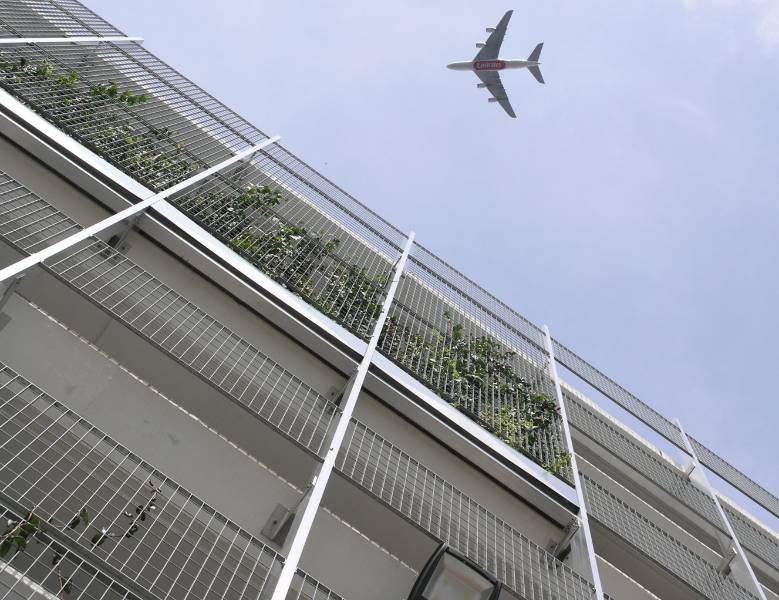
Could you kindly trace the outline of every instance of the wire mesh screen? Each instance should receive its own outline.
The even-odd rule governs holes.
[[[44,597],[48,600],[71,597],[93,600],[99,599],[110,600],[141,600],[135,595],[105,572],[69,550],[46,532],[36,531],[28,547],[18,553],[15,548],[9,549],[0,561],[0,598],[7,599]],[[27,522],[26,514],[14,512],[0,502],[0,519],[7,524],[6,530]]]
[[[683,473],[655,452],[616,427],[598,412],[565,390],[564,392],[569,418],[572,426],[599,444],[615,456],[652,481],[676,499],[697,513],[724,534],[724,529],[714,503],[708,494],[697,486]],[[724,507],[742,545],[779,569],[779,540],[732,510],[725,503]]]
[[[230,157],[234,151],[257,143],[266,137],[183,78],[136,43],[120,45],[103,42],[90,44],[6,44],[0,47],[0,84],[58,127],[150,189],[160,191]]]
[[[92,44],[12,45],[0,48],[0,85],[63,130],[151,189],[160,190],[234,153],[267,137],[261,132],[137,44]],[[326,261],[333,274],[301,275],[291,264],[309,265],[309,239],[289,232],[289,228],[305,229],[309,237],[317,237],[320,217],[311,218],[311,224],[286,222],[280,209],[277,221],[243,239],[232,235],[233,248],[269,267],[272,275],[363,337],[368,319],[352,316],[353,305],[363,303],[372,314],[376,286],[385,276],[365,263],[379,263],[381,259],[367,258],[372,250],[390,261],[404,238],[401,232],[281,147],[263,158],[288,174],[294,188],[312,206],[362,240],[370,248],[351,256],[344,249]],[[429,252],[417,246],[416,264],[429,273],[432,296],[443,296],[447,305],[455,296],[471,327],[483,328],[509,347],[544,348],[540,329]],[[0,35],[7,37],[35,36],[118,35],[119,31],[73,0],[5,1],[0,7]],[[560,343],[555,341],[556,360],[679,446],[680,438],[671,422]],[[770,511],[779,516],[779,498],[693,439],[701,462]],[[253,236],[271,237],[270,226],[282,239],[295,236],[293,253],[301,257],[280,260]],[[565,450],[541,451],[525,440],[515,445],[563,473]],[[517,407],[510,403],[486,419],[501,437],[517,438],[517,422],[506,428],[501,424]],[[395,358],[431,386],[441,379],[409,364],[407,355]],[[439,317],[419,328],[420,340],[448,324]],[[211,218],[208,208],[193,202],[185,207],[204,218]],[[477,401],[471,408],[478,419],[485,407]],[[559,445],[557,439],[543,442],[549,449]],[[356,301],[341,300],[356,289]],[[223,220],[216,219],[217,229],[225,226]],[[412,320],[421,321],[431,316],[419,315]],[[391,346],[389,355],[400,352]],[[434,388],[441,394],[447,387]]]
[[[336,463],[339,472],[380,501],[440,542],[444,541],[497,577],[526,600],[545,600],[552,597],[557,600],[594,599],[594,590],[590,584],[510,525],[396,446],[353,418]]]
[[[502,440],[570,483],[571,479],[569,450],[566,446],[554,387],[547,370],[549,357],[538,343],[537,331],[527,327],[521,319],[507,320],[510,315],[505,306],[436,258],[422,247],[415,245],[388,316],[379,346],[381,352],[424,383],[456,408]],[[466,283],[455,286],[451,282],[454,278]],[[470,288],[476,297],[465,293]]]
[[[74,545],[160,598],[258,598],[280,567],[280,557],[244,530],[41,391],[6,366],[0,364],[0,496],[27,510],[24,524],[31,537],[39,528],[53,531]]]
[[[311,453],[321,454],[324,439],[337,409],[331,402],[237,334],[123,255],[96,238],[91,238],[47,261],[44,266],[51,273],[211,385]],[[0,171],[0,238],[26,254],[80,229],[76,223]]]
[[[370,229],[366,225],[353,223],[352,229],[325,212],[305,195],[309,190],[285,162],[287,157],[284,149],[273,147],[260,153],[248,164],[238,164],[171,198],[172,203],[202,227],[266,274],[363,339],[369,338],[379,315],[394,263],[399,256],[398,236],[387,237]]]
[[[59,0],[55,2],[36,0],[4,0],[0,5],[0,37],[113,36],[124,34],[83,5],[73,0]]]
[[[619,384],[556,340],[553,340],[555,356],[557,361],[577,376],[646,424],[681,449],[686,451],[680,434],[674,423],[653,409]],[[775,515],[779,516],[779,498],[733,466],[688,434],[690,440],[701,463],[708,467],[723,479],[748,496]]]
[[[343,600],[343,598],[303,571],[299,569],[293,578],[290,589],[285,600]]]
[[[715,566],[706,561],[694,551],[656,525],[652,521],[624,502],[585,474],[581,474],[581,481],[588,512],[590,516],[688,585],[711,600],[753,600],[757,597],[739,585],[732,577],[720,575]]]

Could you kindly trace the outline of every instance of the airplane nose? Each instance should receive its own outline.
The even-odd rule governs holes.
[[[450,69],[454,69],[455,65],[455,63],[451,63],[446,65],[446,68]]]

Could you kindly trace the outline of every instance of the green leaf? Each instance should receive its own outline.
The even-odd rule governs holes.
[[[75,529],[81,522],[81,517],[77,515],[76,515],[67,526],[71,529]]]
[[[86,527],[89,523],[90,519],[89,520],[89,515],[86,507],[85,507],[83,508],[82,508],[79,514],[80,517]]]
[[[3,541],[0,545],[0,558],[4,558],[8,553],[12,545],[11,541],[7,539]]]
[[[101,545],[105,542],[107,536],[101,532],[94,535],[91,539],[91,543],[93,547],[97,547]]]

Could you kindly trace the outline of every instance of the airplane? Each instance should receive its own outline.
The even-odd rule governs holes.
[[[473,71],[482,82],[477,84],[477,88],[486,88],[492,95],[488,102],[498,102],[510,117],[517,118],[500,78],[499,71],[506,69],[516,69],[527,68],[539,83],[545,83],[539,67],[539,60],[543,42],[538,44],[526,60],[512,59],[502,59],[498,57],[499,53],[513,10],[508,10],[495,28],[485,29],[490,35],[485,43],[477,43],[476,47],[480,49],[472,61],[455,62],[447,65],[448,69],[463,71]]]

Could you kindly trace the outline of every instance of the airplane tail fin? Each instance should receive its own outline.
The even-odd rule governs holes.
[[[538,62],[543,46],[543,42],[537,45],[526,60],[534,62]],[[539,83],[543,84],[545,83],[539,67],[537,66],[529,66],[528,69],[535,78]]]

